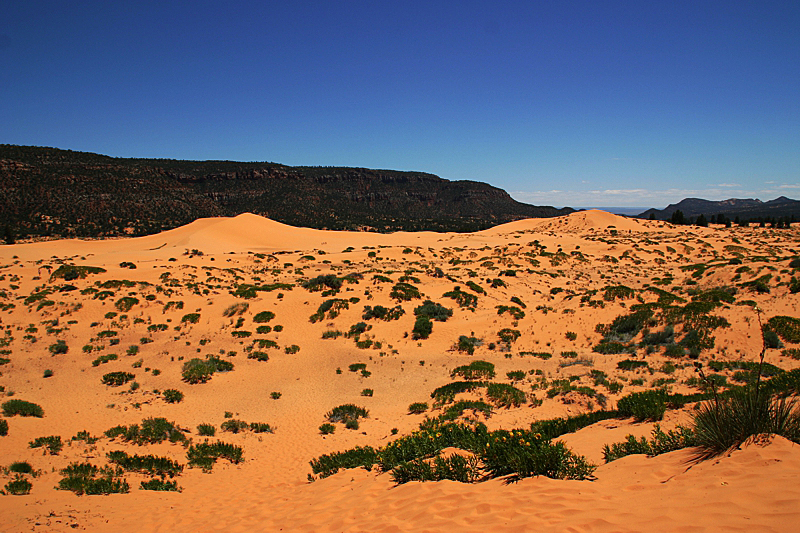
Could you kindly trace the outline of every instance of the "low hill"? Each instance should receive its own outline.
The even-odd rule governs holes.
[[[685,217],[696,217],[702,214],[706,217],[724,215],[728,218],[733,219],[738,216],[742,222],[747,221],[755,222],[760,219],[783,218],[791,218],[800,219],[800,201],[790,199],[783,196],[763,203],[760,199],[731,199],[720,201],[712,201],[696,198],[687,198],[676,204],[670,204],[664,210],[650,209],[638,215],[637,218],[649,218],[652,214],[656,220],[669,220],[673,213],[679,210],[683,212]]]
[[[523,218],[556,216],[571,213],[572,209],[534,206],[515,201],[503,190],[484,183],[471,181],[450,181],[428,173],[339,167],[293,167],[272,163],[253,163],[222,161],[185,161],[165,159],[124,159],[83,152],[28,146],[0,145],[0,226],[8,225],[20,236],[51,235],[93,237],[131,234],[142,235],[176,227],[204,217],[231,216],[249,212],[291,225],[325,229],[369,229],[377,231],[474,231]]]

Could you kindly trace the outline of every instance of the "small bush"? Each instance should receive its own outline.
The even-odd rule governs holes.
[[[165,491],[169,491],[180,492],[180,489],[176,481],[167,481],[163,479],[150,479],[149,481],[140,481],[140,490]]]
[[[165,418],[156,418],[150,417],[142,421],[141,426],[137,424],[133,424],[129,426],[122,425],[111,428],[104,433],[106,437],[113,439],[119,437],[123,440],[139,445],[160,443],[166,440],[174,443],[181,442],[185,442],[186,438],[178,427],[172,422],[167,421]]]
[[[253,317],[253,321],[257,323],[265,323],[270,321],[275,318],[275,314],[270,311],[263,311],[258,313]]]
[[[130,488],[127,482],[119,477],[123,470],[109,467],[100,468],[87,462],[84,463],[72,463],[60,471],[63,476],[58,485],[58,489],[72,491],[79,495],[85,494],[90,495],[118,493],[128,493]]]
[[[487,387],[487,398],[499,407],[517,407],[526,402],[524,392],[511,385],[500,383],[490,383]]]
[[[417,316],[414,326],[412,330],[412,338],[415,340],[423,339],[427,339],[430,335],[432,333],[433,325],[432,321],[426,316]]]
[[[191,467],[199,467],[205,470],[211,470],[215,462],[219,459],[225,459],[234,464],[238,464],[244,460],[243,455],[243,450],[241,447],[219,441],[212,444],[207,441],[193,445],[188,448],[187,453],[188,462]]]
[[[183,465],[166,457],[162,457],[151,455],[135,455],[131,456],[123,451],[112,451],[106,454],[109,462],[118,465],[126,471],[148,474],[152,476],[168,477],[173,477],[180,474],[183,470]]]
[[[408,283],[401,282],[394,285],[390,293],[390,297],[398,301],[408,301],[421,298],[421,295],[418,288]]]
[[[198,435],[203,436],[214,436],[216,432],[215,426],[211,424],[202,423],[197,426]]]
[[[163,394],[164,400],[168,403],[177,403],[181,402],[184,398],[184,394],[182,392],[175,389],[168,389],[163,391],[162,396]]]
[[[31,464],[25,461],[20,462],[15,462],[11,464],[8,468],[9,472],[24,474],[33,474],[34,470]]]
[[[105,374],[102,378],[102,383],[109,386],[121,386],[135,378],[134,374],[127,372],[118,371]]]
[[[38,437],[29,443],[29,447],[33,449],[38,448],[45,448],[48,454],[53,455],[57,455],[63,448],[63,443],[60,436],[54,436]]]
[[[481,345],[482,341],[475,337],[471,337],[462,335],[460,336],[456,345],[456,349],[460,352],[464,352],[470,355],[474,353],[475,348]]]
[[[325,417],[329,422],[345,422],[349,420],[356,420],[361,417],[367,418],[369,417],[369,413],[367,409],[351,404],[344,404],[336,407],[326,414]]]
[[[222,423],[220,427],[221,427],[222,431],[234,433],[238,433],[245,430],[249,427],[247,423],[243,421],[234,419],[229,419]]]
[[[643,368],[648,366],[648,363],[644,361],[626,359],[617,363],[617,367],[621,370],[628,371],[634,370],[638,368]]]
[[[8,434],[8,422],[4,419],[0,419],[0,436],[7,436]]]
[[[486,361],[478,360],[470,363],[470,364],[457,367],[451,371],[450,377],[453,378],[460,375],[463,379],[470,380],[489,380],[495,378],[495,365]]]
[[[323,423],[319,428],[320,433],[324,435],[330,434],[334,433],[335,429],[335,425],[334,425],[330,423]]]
[[[13,399],[7,401],[2,404],[3,415],[7,417],[15,416],[17,415],[25,417],[35,417],[42,418],[44,414],[43,408],[34,403],[18,399]]]
[[[650,390],[642,392],[632,393],[621,398],[617,404],[617,408],[621,416],[632,416],[637,421],[658,421],[662,419],[666,410],[667,398],[666,392],[662,390]]]
[[[198,313],[190,313],[183,316],[180,321],[181,323],[185,323],[194,324],[198,323],[200,318],[200,314]]]
[[[428,403],[424,402],[416,402],[409,405],[408,410],[409,414],[420,414],[425,412],[429,409]]]
[[[14,479],[8,482],[4,487],[6,492],[11,495],[25,495],[29,494],[32,487],[32,483],[23,476],[18,473],[14,478]]]
[[[115,307],[121,312],[127,312],[135,305],[139,303],[139,299],[132,297],[123,297],[115,302]]]
[[[373,389],[366,389],[366,388],[361,391],[361,396],[370,397],[372,397],[374,392]]]
[[[59,339],[57,342],[50,345],[48,349],[52,355],[64,354],[68,352],[68,347],[65,341]]]

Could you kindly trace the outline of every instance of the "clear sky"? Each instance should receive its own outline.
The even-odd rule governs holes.
[[[293,165],[334,165],[427,171],[449,179],[480,180],[508,190],[518,200],[538,204],[584,206],[663,206],[689,196],[717,199],[736,197],[800,197],[800,0],[785,1],[521,1],[517,2],[289,1],[7,1],[0,3],[0,143],[48,146],[120,156],[270,161]]]

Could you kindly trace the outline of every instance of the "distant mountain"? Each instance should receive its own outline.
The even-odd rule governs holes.
[[[675,211],[681,210],[686,218],[703,215],[707,218],[722,214],[731,219],[738,216],[742,222],[762,219],[792,217],[800,221],[800,201],[790,199],[783,196],[766,202],[756,199],[731,199],[720,201],[712,201],[695,198],[687,198],[676,204],[671,204],[663,210],[649,209],[639,214],[636,218],[650,218],[652,213],[657,220],[669,220]]]
[[[522,218],[549,217],[571,213],[573,209],[535,206],[514,201],[505,191],[485,183],[470,181],[450,181],[428,173],[339,167],[293,167],[272,163],[252,163],[221,161],[185,161],[165,159],[126,159],[60,149],[0,144],[0,227],[7,225],[18,235],[103,236],[152,233],[185,224],[201,217],[230,216],[250,212],[292,225],[330,229],[473,231]]]

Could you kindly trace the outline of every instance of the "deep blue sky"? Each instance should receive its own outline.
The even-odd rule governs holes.
[[[118,156],[271,161],[294,165],[340,165],[428,171],[446,178],[485,181],[508,190],[516,199],[537,204],[662,206],[691,195],[706,198],[800,196],[800,1],[680,1],[396,2],[329,2],[5,1],[0,5],[0,143],[51,146]]]

